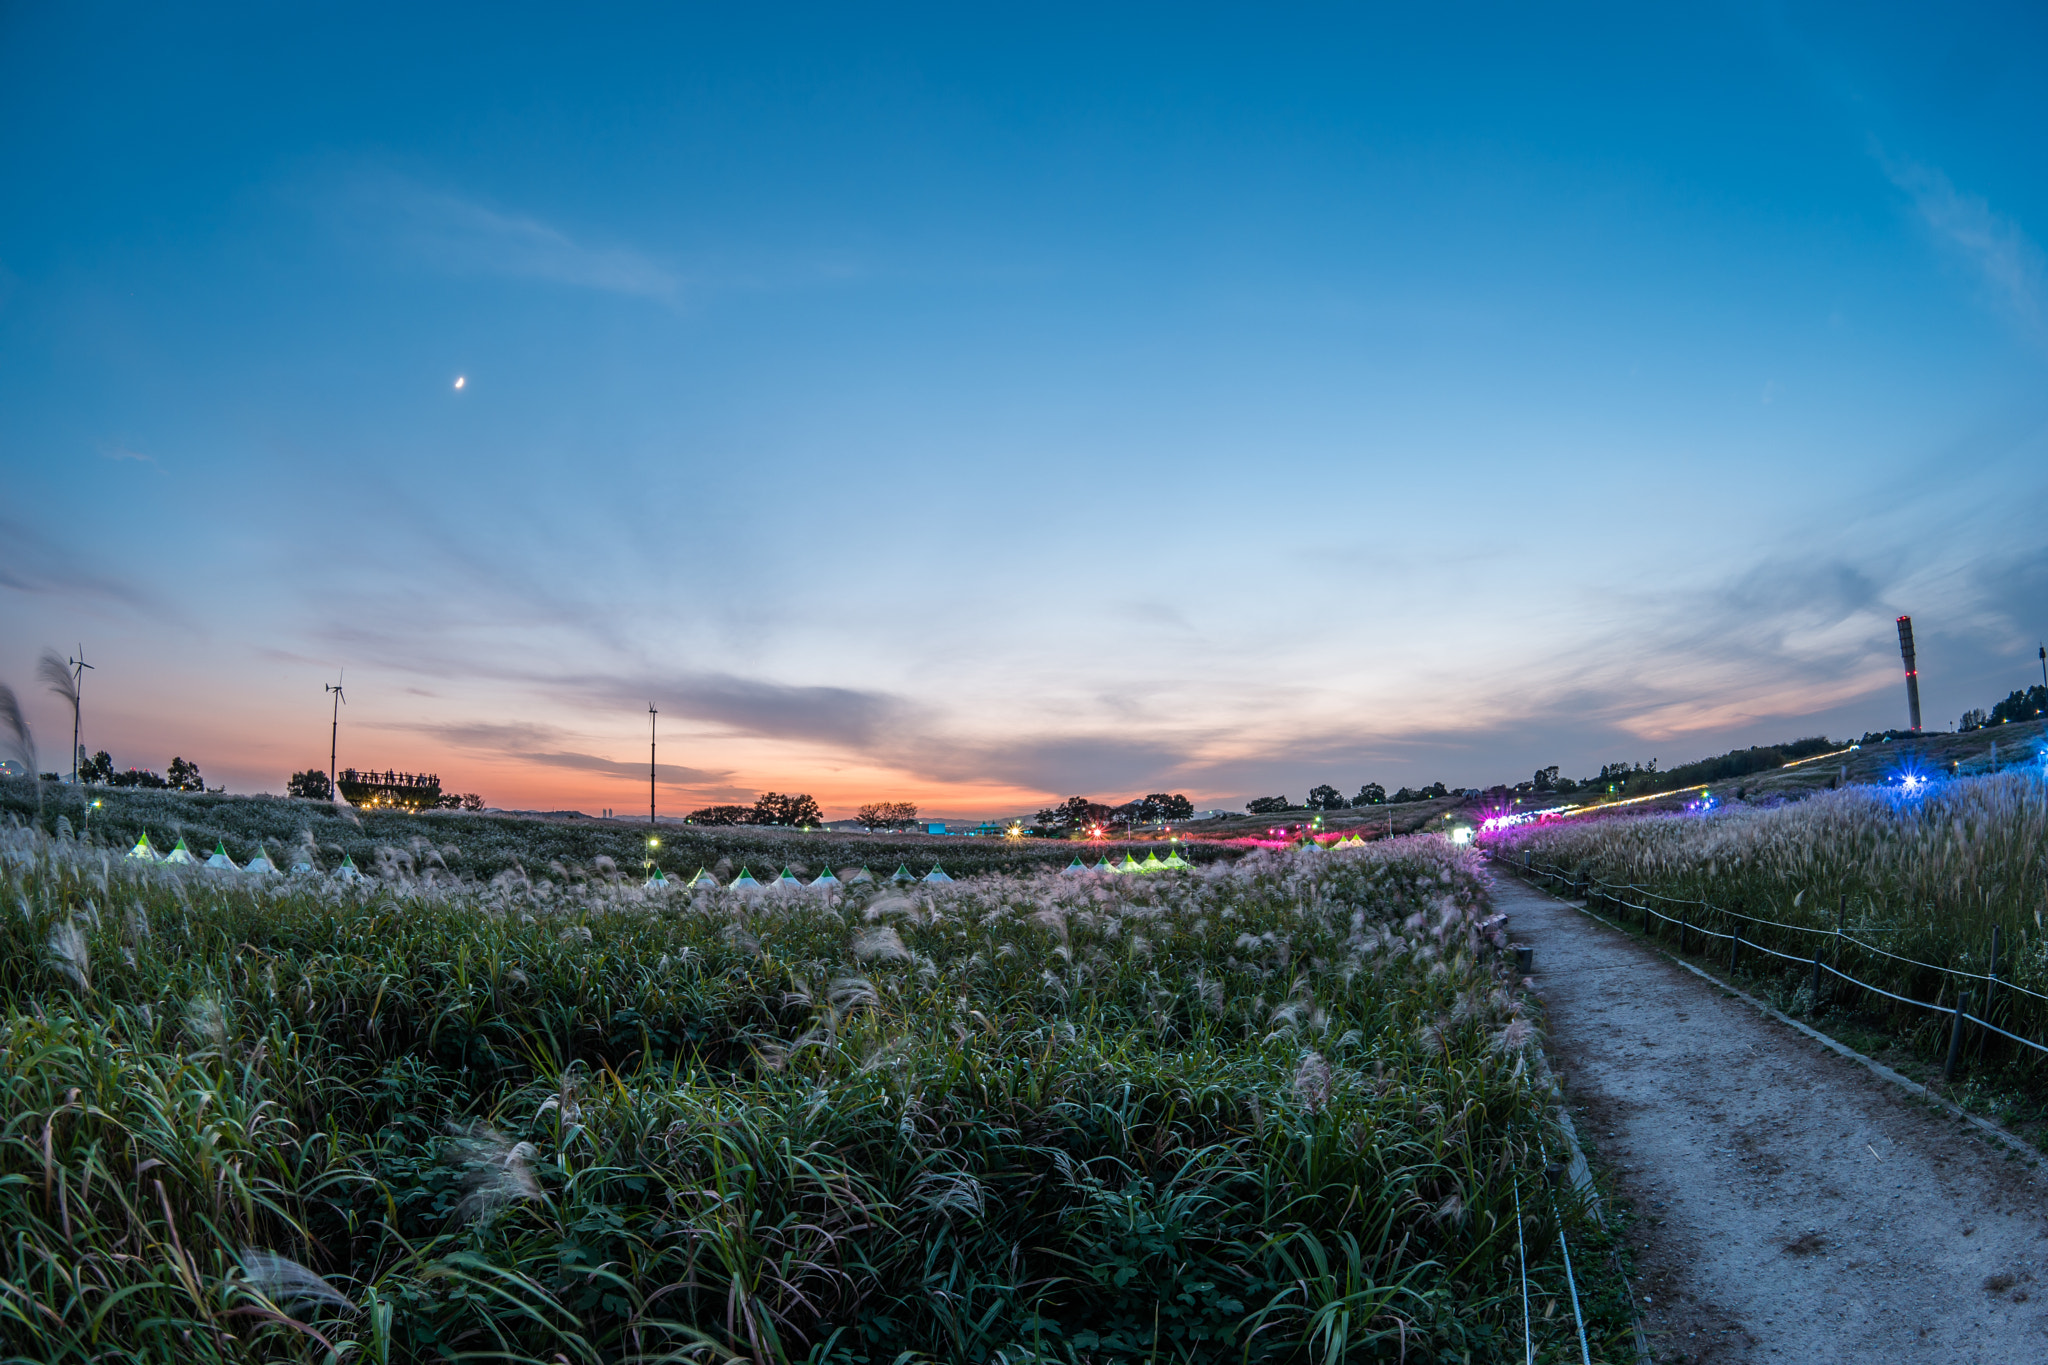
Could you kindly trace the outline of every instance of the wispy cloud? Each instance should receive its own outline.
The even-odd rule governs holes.
[[[1994,211],[1984,197],[1960,192],[1941,170],[1908,159],[1891,157],[1874,148],[1881,165],[1895,186],[1909,195],[1926,226],[1945,244],[1973,266],[2003,306],[2010,310],[2037,340],[2048,340],[2042,303],[2043,253],[2017,222]]]
[[[26,525],[7,518],[0,518],[0,588],[19,592],[96,599],[157,613],[169,609],[151,594],[126,581],[99,573],[83,566],[84,556],[77,550],[59,546]]]
[[[371,176],[354,180],[344,199],[346,214],[357,228],[388,237],[400,249],[440,269],[462,274],[493,274],[668,301],[675,299],[684,284],[676,270],[629,246],[580,240],[564,229],[527,214],[490,205],[395,176]]]
[[[619,760],[559,747],[568,741],[567,733],[555,727],[525,723],[398,724],[378,727],[426,734],[467,751],[504,757],[535,765],[643,779],[648,771],[647,765],[636,760]],[[691,788],[726,787],[733,775],[728,771],[700,769],[674,764],[656,764],[655,774],[662,783]]]

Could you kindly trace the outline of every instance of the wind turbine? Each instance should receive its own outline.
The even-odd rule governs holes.
[[[51,692],[69,704],[74,714],[74,736],[71,748],[72,760],[71,783],[77,785],[79,780],[80,697],[83,671],[92,667],[83,661],[81,644],[78,658],[61,659],[52,651],[45,651],[39,664],[39,673]]]
[[[338,793],[336,765],[336,754],[338,750],[338,707],[345,702],[341,680],[346,670],[337,674],[337,683],[332,685],[323,685],[324,692],[331,693],[334,699],[330,749],[330,799]]]

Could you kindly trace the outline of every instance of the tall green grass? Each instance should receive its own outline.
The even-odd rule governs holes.
[[[1552,1133],[1524,1055],[1533,1037],[1473,860],[1435,839],[1400,840],[1359,852],[1265,856],[1167,879],[1016,877],[833,893],[654,892],[611,884],[260,881],[127,863],[103,851],[17,827],[0,841],[0,1336],[14,1360],[93,1361],[1233,1361],[1520,1360],[1522,1320],[1512,1200],[1521,1185],[1544,1359],[1577,1351],[1542,1169]],[[1626,1323],[1608,1284],[1595,1339],[1619,1344]],[[1590,1231],[1560,1194],[1575,1248]]]
[[[1983,974],[1990,969],[1993,929],[1999,936],[1998,979],[2048,996],[2048,784],[2036,767],[1936,782],[1921,797],[1866,786],[1819,794],[1796,804],[1707,814],[1616,818],[1528,827],[1497,837],[1493,847],[1518,860],[1526,853],[1575,877],[1639,886],[1688,903],[1695,924],[1726,931],[1699,903],[1783,923],[1833,931],[1840,917],[1850,935],[1910,961],[1901,962],[1812,935],[1743,924],[1744,939],[1810,958],[1816,948],[1860,979],[1911,999],[1954,1005],[1960,989],[1972,989],[1976,1013],[1984,1013],[1985,985],[1960,982],[1931,967]],[[1946,1045],[1946,1017],[1843,988],[1834,995],[1882,1016],[1929,1049]],[[2011,1031],[2048,1044],[2048,1000],[1994,987],[1989,1018]],[[2039,1079],[2048,1073],[2038,1055],[1992,1038],[1990,1046]],[[1770,967],[1791,982],[1808,979],[1797,964]]]

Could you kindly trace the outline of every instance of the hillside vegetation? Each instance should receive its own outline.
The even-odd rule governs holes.
[[[439,811],[359,811],[325,802],[275,797],[123,790],[44,783],[0,779],[0,818],[11,815],[54,834],[60,816],[74,833],[123,850],[146,831],[160,852],[182,837],[202,857],[220,843],[237,862],[247,862],[261,843],[281,867],[309,848],[314,866],[331,871],[347,856],[359,869],[428,882],[486,882],[503,875],[556,886],[622,876],[643,880],[649,827],[629,822]],[[1141,858],[1158,845],[1103,841],[973,839],[904,834],[870,835],[753,827],[662,825],[655,857],[667,877],[688,876],[702,867],[727,880],[744,866],[769,877],[786,865],[803,875],[866,864],[881,877],[903,863],[919,876],[939,864],[952,876],[1066,866],[1079,852],[1090,861],[1134,847]],[[1197,862],[1238,856],[1238,850],[1190,844],[1182,857]],[[103,803],[87,816],[88,801]]]
[[[1952,1006],[1963,988],[1973,991],[1977,1014],[1986,1010],[1987,982],[1960,981],[1937,969],[1989,974],[1994,929],[2000,945],[1986,1018],[2008,1030],[2048,1044],[2048,1001],[2009,987],[2048,995],[2048,782],[2026,748],[2007,748],[2026,765],[1980,776],[1934,777],[1916,790],[1862,786],[1813,794],[1797,803],[1760,809],[1738,806],[1703,815],[1618,816],[1524,827],[1489,839],[1495,851],[1517,860],[1527,855],[1573,879],[1636,887],[1668,897],[1706,929],[1728,930],[1703,906],[1740,912],[1795,929],[1743,924],[1745,938],[1809,960],[1816,950],[1861,980],[1910,999]],[[1946,1017],[1842,986],[1823,992],[1837,1006],[1884,1018],[1931,1053],[1946,1044]],[[2031,1076],[2036,1088],[2048,1074],[2039,1054],[1992,1037],[1986,1049]],[[1815,1007],[1805,963],[1751,964],[1778,975],[1803,1009]],[[1842,943],[1806,930],[1834,931],[1839,921],[1848,933]],[[1864,951],[1848,940],[1860,940],[1883,952]]]
[[[1477,860],[1432,838],[1339,853],[1268,854],[1164,878],[993,876],[946,886],[819,893],[653,892],[589,878],[550,890],[510,877],[482,887],[249,876],[140,865],[17,826],[0,840],[0,1217],[1,1337],[13,1358],[52,1362],[297,1360],[1238,1361],[1520,1359],[1523,1326],[1517,1231],[1527,1239],[1536,1340],[1550,1353],[1577,1345],[1543,1167],[1560,1153],[1524,1056],[1535,1034],[1502,959]],[[1578,1214],[1560,1193],[1597,1346],[1622,1341],[1626,1317]]]

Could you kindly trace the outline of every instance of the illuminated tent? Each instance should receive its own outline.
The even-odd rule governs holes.
[[[739,875],[728,884],[728,889],[743,890],[757,890],[761,888],[761,884],[757,879],[753,878],[749,870],[744,865]]]
[[[356,867],[352,861],[352,857],[345,853],[343,862],[333,875],[344,882],[352,882],[369,880]]]
[[[816,890],[827,891],[843,885],[828,866],[807,888]]]
[[[875,880],[869,870],[863,864],[850,876],[845,879],[847,885],[866,883],[871,883]]]
[[[1148,855],[1144,863],[1140,865],[1142,871],[1149,873],[1159,871],[1165,866],[1159,859],[1155,850]]]
[[[670,884],[661,869],[655,867],[651,871],[645,883],[646,887],[665,888]]]
[[[260,842],[255,856],[243,867],[242,871],[250,874],[263,875],[277,873],[278,869],[268,857],[264,845]]]
[[[176,846],[163,860],[166,864],[197,865],[198,861],[190,852],[182,836],[178,841]]]
[[[207,859],[205,866],[211,869],[233,871],[241,870],[226,852],[223,842],[217,840],[217,846],[215,852]]]
[[[151,846],[145,830],[138,839],[137,843],[126,856],[130,858],[153,862],[160,860],[160,856]]]
[[[1100,862],[1091,869],[1091,871],[1115,875],[1119,870],[1116,866],[1112,865],[1104,855]]]
[[[804,884],[786,866],[774,883],[777,888],[796,889],[802,889]]]
[[[941,866],[935,863],[934,868],[922,880],[928,883],[951,883],[954,879],[944,873]]]
[[[1076,856],[1070,865],[1063,869],[1061,875],[1078,875],[1087,873],[1090,869]]]
[[[1169,857],[1160,864],[1163,869],[1182,870],[1190,869],[1191,865],[1182,859],[1177,848],[1171,852]]]
[[[693,888],[716,888],[719,884],[709,871],[700,867],[699,871],[686,884]]]
[[[1132,855],[1127,852],[1124,862],[1113,868],[1116,872],[1127,875],[1140,873],[1144,870],[1142,866],[1138,864]]]
[[[906,864],[899,864],[899,868],[891,876],[889,880],[896,884],[905,884],[917,881],[916,877],[908,872]]]

